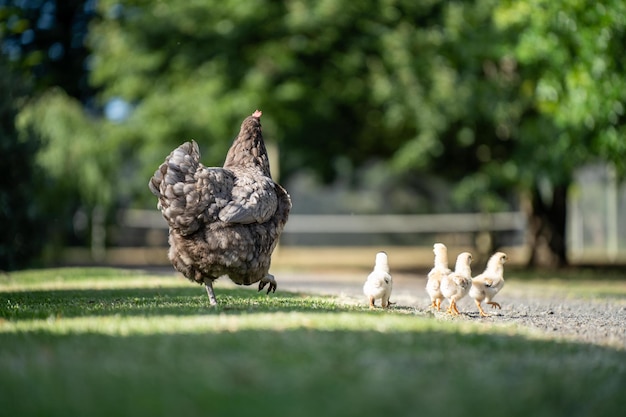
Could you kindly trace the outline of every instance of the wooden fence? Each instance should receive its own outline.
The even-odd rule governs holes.
[[[488,239],[500,236],[513,262],[523,263],[528,253],[524,244],[527,217],[520,212],[503,212],[487,214],[474,213],[454,214],[399,215],[313,215],[295,214],[291,215],[281,238],[281,242],[273,257],[273,267],[370,267],[377,250],[387,251],[396,268],[424,268],[433,263],[432,244],[438,240],[448,245],[452,264],[457,252],[468,250],[480,256],[483,249],[489,245]],[[167,225],[158,210],[125,210],[118,213],[117,224],[108,239],[115,244],[108,246],[99,261],[106,264],[125,265],[167,265]],[[66,251],[66,262],[75,264],[93,260],[87,251],[76,248]]]

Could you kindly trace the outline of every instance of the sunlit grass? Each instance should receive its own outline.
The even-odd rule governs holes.
[[[55,269],[14,273],[0,281],[0,399],[3,415],[28,416],[126,416],[221,416],[340,416],[417,415],[488,416],[619,415],[626,405],[626,353],[616,349],[549,339],[516,327],[464,321],[442,321],[416,311],[370,311],[364,306],[346,306],[329,297],[281,292],[269,295],[223,283],[216,289],[221,307],[211,309],[202,288],[177,277],[107,269]]]

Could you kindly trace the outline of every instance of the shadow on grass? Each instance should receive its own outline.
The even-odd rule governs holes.
[[[42,319],[54,317],[108,316],[112,315],[129,316],[186,315],[208,315],[226,312],[233,314],[254,311],[272,312],[277,311],[345,311],[350,308],[337,306],[327,297],[319,297],[295,293],[283,292],[266,295],[265,292],[258,292],[251,288],[216,289],[219,307],[211,307],[204,287],[190,285],[189,288],[151,288],[39,290],[0,292],[0,317],[9,320],[32,319]]]
[[[362,417],[386,415],[401,416],[566,416],[621,415],[626,405],[624,390],[626,386],[626,353],[596,346],[533,340],[511,335],[471,334],[431,330],[378,332],[373,330],[347,330],[329,331],[305,328],[277,331],[253,330],[201,334],[192,333],[111,336],[91,333],[56,335],[43,333],[23,334],[0,334],[0,398],[5,415],[34,416],[65,416],[69,415],[154,417],[178,415],[193,416],[357,416]]]

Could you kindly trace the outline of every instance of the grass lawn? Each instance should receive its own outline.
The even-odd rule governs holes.
[[[209,308],[205,291],[181,278],[121,270],[84,268],[26,271],[0,276],[0,409],[3,416],[303,416],[534,416],[620,416],[626,409],[626,351],[547,339],[515,327],[465,322],[443,321],[402,311],[370,311],[364,307],[338,305],[333,298],[281,292],[268,296],[246,288],[216,287],[220,308]]]

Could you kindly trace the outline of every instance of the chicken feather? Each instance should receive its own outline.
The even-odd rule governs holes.
[[[375,265],[372,271],[368,276],[363,288],[364,294],[368,297],[370,309],[375,308],[375,300],[381,299],[381,304],[383,308],[388,308],[391,304],[389,300],[391,294],[393,283],[389,267],[387,254],[383,251],[376,253]]]
[[[239,134],[229,150],[223,167],[206,167],[201,164],[198,144],[194,141],[184,143],[170,153],[149,181],[149,188],[158,199],[158,207],[169,226],[169,258],[175,268],[191,281],[205,285],[211,305],[217,304],[212,285],[214,280],[226,275],[236,284],[247,285],[259,282],[259,290],[269,283],[268,291],[277,289],[274,277],[268,273],[271,262],[271,255],[286,224],[291,207],[290,197],[284,188],[272,180],[268,158],[262,135],[260,119],[262,113],[257,110],[243,121]]]
[[[507,255],[502,252],[497,252],[491,256],[483,273],[473,278],[469,296],[474,299],[480,314],[483,318],[489,316],[483,309],[481,305],[483,300],[494,308],[501,308],[500,304],[492,301],[495,296],[504,286],[504,264],[508,259]]]
[[[460,314],[457,306],[457,302],[466,296],[470,290],[472,284],[471,271],[470,265],[472,260],[472,255],[468,252],[464,252],[458,255],[455,266],[455,270],[442,279],[441,284],[441,292],[450,304],[447,310],[449,314],[456,315]]]
[[[436,308],[439,312],[444,297],[441,291],[441,280],[451,273],[448,263],[447,247],[441,243],[436,243],[433,245],[434,259],[434,265],[428,274],[428,278],[426,286],[426,290],[430,297],[431,301],[431,306],[429,307]]]

